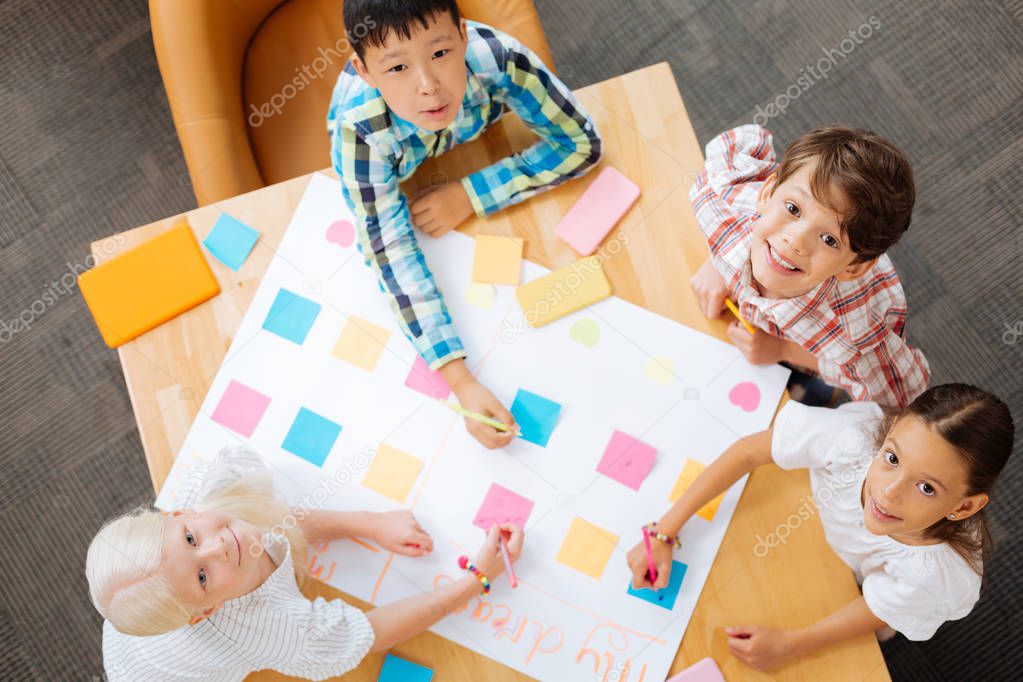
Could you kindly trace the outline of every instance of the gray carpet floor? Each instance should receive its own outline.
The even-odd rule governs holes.
[[[0,605],[0,679],[101,679],[100,620],[89,604],[82,568],[87,542],[105,519],[153,496],[117,355],[103,345],[79,294],[65,275],[88,267],[88,243],[103,236],[192,208],[194,203],[153,54],[146,3],[140,0],[0,0],[0,443],[0,572],[4,599]],[[767,122],[782,146],[810,127],[835,121],[872,128],[900,143],[915,164],[919,200],[912,229],[892,253],[910,300],[910,339],[927,353],[936,381],[970,381],[997,393],[1009,403],[1023,432],[1023,334],[1023,274],[1023,237],[1019,218],[1023,204],[1023,2],[923,0],[897,3],[844,0],[687,0],[536,0],[559,69],[570,86],[578,87],[662,60],[670,61],[699,140],[755,117],[828,50],[841,50],[832,69]],[[988,589],[969,618],[944,626],[929,643],[912,643],[898,637],[883,648],[895,680],[1012,679],[1023,666],[1017,635],[1023,628],[1023,557],[1018,520],[1023,510],[1023,464],[1018,449],[990,504],[1000,548],[988,570]],[[851,48],[843,40],[867,22],[870,35]]]

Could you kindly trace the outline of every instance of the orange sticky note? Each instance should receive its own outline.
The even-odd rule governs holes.
[[[577,516],[573,519],[556,558],[560,562],[576,570],[599,580],[619,539],[617,535],[591,523]]]
[[[472,282],[483,283],[518,285],[520,278],[523,243],[522,238],[488,235],[477,235],[475,249],[472,277]]]
[[[332,355],[351,364],[362,368],[369,372],[373,371],[391,335],[390,331],[358,316],[350,315],[339,337],[333,350]]]
[[[673,503],[678,500],[685,490],[689,488],[705,467],[702,463],[691,459],[687,459],[681,472],[669,496],[669,502]],[[697,511],[697,515],[708,521],[712,521],[724,495],[720,494]]]
[[[362,485],[381,494],[403,505],[423,466],[422,460],[389,445],[381,442],[362,481]]]
[[[220,289],[187,222],[181,222],[177,226],[122,254],[81,274],[78,279],[78,285],[107,346],[116,347],[142,334],[218,294]]]

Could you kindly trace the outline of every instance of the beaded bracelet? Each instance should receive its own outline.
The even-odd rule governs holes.
[[[656,522],[652,522],[646,526],[646,527],[651,536],[662,542],[671,546],[676,549],[680,548],[681,544],[677,536],[672,537],[656,530]]]
[[[467,570],[477,577],[483,586],[482,594],[489,594],[491,587],[489,579],[474,565],[469,561],[468,557],[463,555],[459,557],[458,562],[459,567],[464,570]]]

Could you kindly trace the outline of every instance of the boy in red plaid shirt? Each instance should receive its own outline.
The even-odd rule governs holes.
[[[711,256],[691,280],[702,310],[711,318],[722,315],[726,296],[735,300],[744,319],[757,329],[753,335],[736,319],[729,326],[728,335],[752,364],[783,362],[821,377],[827,384],[845,389],[854,400],[871,400],[885,407],[903,407],[928,387],[929,367],[924,355],[905,341],[906,302],[899,278],[885,252],[897,242],[910,223],[915,194],[912,172],[908,160],[892,143],[869,131],[834,126],[810,131],[793,142],[777,162],[771,134],[760,126],[746,125],[723,133],[707,145],[705,167],[689,192],[695,215],[708,240]]]

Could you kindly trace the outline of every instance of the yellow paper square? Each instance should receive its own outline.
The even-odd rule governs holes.
[[[522,310],[525,321],[533,328],[537,328],[605,298],[611,295],[611,286],[602,268],[600,259],[596,257],[586,257],[545,276],[531,281],[516,288],[516,295]]]
[[[335,357],[362,368],[369,372],[373,371],[391,335],[390,331],[355,315],[350,315],[337,341],[332,353]]]
[[[702,463],[691,459],[687,459],[681,472],[669,496],[669,502],[673,503],[678,500],[685,490],[689,488],[705,467]],[[708,521],[712,521],[723,498],[723,493],[713,499],[697,511],[697,515]]]
[[[489,235],[476,235],[476,241],[472,277],[472,281],[479,283],[506,284],[515,285],[519,284],[522,255],[523,240],[519,238]]]
[[[386,444],[381,443],[362,481],[362,485],[383,495],[403,505],[410,491],[421,471],[424,462],[415,457]]]
[[[599,580],[619,539],[616,534],[594,525],[579,517],[575,517],[564,539],[556,559],[561,563]]]

